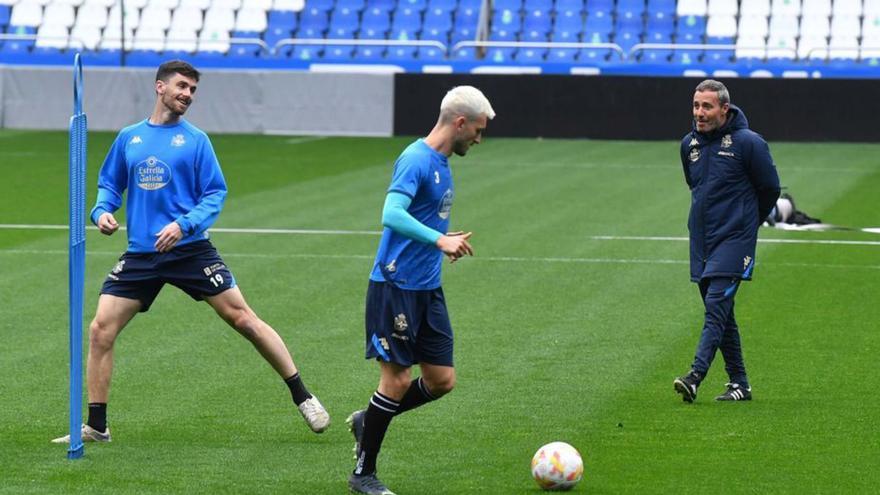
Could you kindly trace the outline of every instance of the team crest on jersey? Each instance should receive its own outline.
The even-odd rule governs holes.
[[[142,142],[142,138],[139,136],[135,136],[130,140],[130,144],[141,144]]]
[[[728,135],[723,136],[721,142],[721,147],[724,148],[729,148],[732,144],[732,138],[730,134],[726,134]]]
[[[395,332],[401,333],[406,331],[408,327],[408,324],[406,319],[406,315],[400,312],[394,319],[394,326]]]
[[[743,259],[743,269],[746,269],[750,265],[752,261],[752,257],[747,255]]]
[[[700,153],[699,148],[692,148],[689,155],[689,158],[691,162],[695,162],[699,160],[700,156]]]
[[[145,160],[135,165],[134,170],[137,186],[145,190],[157,190],[166,186],[172,180],[171,168],[165,163],[154,156],[150,156]]]
[[[439,217],[444,220],[448,219],[451,211],[453,200],[454,194],[451,189],[447,189],[447,190],[441,199],[440,206],[438,213]]]
[[[183,146],[186,142],[184,136],[181,134],[177,134],[172,138],[171,142],[171,146],[175,147],[179,147]]]

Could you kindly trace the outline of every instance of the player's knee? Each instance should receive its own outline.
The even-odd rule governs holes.
[[[449,373],[435,379],[427,383],[428,389],[433,396],[438,398],[452,391],[456,384],[456,377],[454,373]]]
[[[107,323],[97,319],[95,319],[90,323],[89,330],[89,338],[90,348],[95,349],[108,349],[112,348],[116,334],[115,330],[109,325]]]
[[[259,337],[260,325],[259,326],[260,321],[256,314],[251,311],[245,310],[240,310],[235,313],[229,322],[236,330],[246,338],[251,341],[257,340]]]

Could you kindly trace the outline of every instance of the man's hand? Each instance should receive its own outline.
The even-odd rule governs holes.
[[[98,229],[102,234],[110,236],[118,230],[119,225],[112,213],[106,212],[101,214],[98,220],[97,225]]]
[[[170,251],[183,236],[180,226],[175,222],[171,222],[163,228],[160,232],[156,234],[157,240],[155,243],[155,247],[158,252],[163,253]]]
[[[473,232],[462,232],[451,232],[446,235],[441,236],[436,243],[437,247],[449,257],[450,263],[454,263],[458,259],[466,255],[473,256],[474,252],[472,247],[468,241]]]

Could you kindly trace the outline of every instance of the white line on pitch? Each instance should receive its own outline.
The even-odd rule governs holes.
[[[787,244],[820,244],[843,245],[863,245],[880,246],[880,241],[833,240],[821,239],[763,239],[759,238],[757,242],[764,243]],[[643,236],[590,236],[589,239],[594,240],[611,240],[634,241],[689,241],[688,237],[677,237],[659,236],[655,237]]]
[[[382,231],[350,230],[333,230],[311,229],[280,229],[258,228],[211,228],[208,232],[221,233],[273,234],[300,235],[382,235]],[[67,230],[68,226],[64,225],[25,224],[0,224],[0,229],[23,230]],[[97,227],[91,226],[87,226],[87,230],[97,230]],[[121,226],[119,230],[126,230],[126,226]]]
[[[581,264],[613,264],[634,265],[638,264],[657,265],[686,265],[690,262],[686,260],[662,259],[627,259],[605,258],[551,257],[482,257],[478,256],[463,262],[481,262],[479,261],[518,263],[558,263]],[[220,255],[225,258],[280,259],[331,259],[354,260],[370,260],[375,259],[373,255],[292,253],[282,254],[256,253],[234,253],[225,252]],[[880,265],[841,264],[802,263],[780,262],[765,262],[760,266],[771,266],[846,269],[875,269],[880,270]],[[69,251],[61,250],[0,249],[0,255],[67,255]],[[122,252],[106,251],[87,251],[87,255],[98,256],[118,257]]]

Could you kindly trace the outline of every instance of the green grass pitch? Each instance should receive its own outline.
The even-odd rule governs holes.
[[[677,240],[596,239],[600,237],[685,237],[688,199],[675,142],[627,142],[493,139],[491,135],[466,158],[451,159],[457,192],[451,227],[473,231],[476,256],[444,268],[444,283],[456,337],[457,390],[443,400],[395,419],[378,464],[383,481],[400,494],[538,494],[529,472],[530,456],[544,443],[560,439],[576,446],[584,456],[585,476],[576,494],[870,493],[880,484],[880,401],[877,356],[880,351],[880,248],[878,235],[855,231],[812,233],[763,230],[761,239],[858,241],[862,244],[759,243],[755,280],[741,288],[737,308],[755,401],[722,405],[711,400],[727,381],[719,354],[695,405],[682,404],[671,383],[691,362],[702,319],[698,290],[688,281],[687,243]],[[298,235],[216,233],[212,236],[253,308],[284,337],[310,389],[323,400],[334,420],[328,433],[310,433],[292,406],[285,385],[251,347],[207,308],[168,286],[148,313],[137,316],[119,338],[109,413],[114,442],[87,446],[84,460],[67,461],[64,448],[48,442],[67,428],[67,234],[64,230],[0,229],[0,402],[0,494],[77,493],[223,493],[336,494],[345,492],[353,441],[343,422],[350,411],[364,406],[378,381],[376,365],[363,359],[363,301],[378,236],[366,234]],[[306,138],[225,135],[212,137],[231,191],[216,227],[377,231],[392,162],[410,139]],[[781,177],[803,210],[832,224],[880,228],[880,145],[770,143]],[[66,132],[0,131],[0,224],[56,225],[67,223]],[[101,281],[125,246],[124,234],[108,238],[92,230],[87,235],[86,324],[93,314]],[[93,204],[97,171],[114,135],[90,133],[88,203]]]

